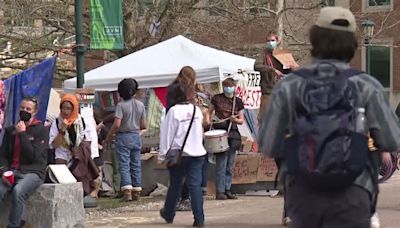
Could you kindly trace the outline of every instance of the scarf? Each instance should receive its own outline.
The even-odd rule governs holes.
[[[81,116],[78,113],[78,118],[68,127],[69,129],[65,131],[65,133],[63,137],[64,140],[63,141],[62,147],[66,148],[66,149],[70,150],[74,147],[78,147],[83,140],[84,138],[84,128]],[[68,132],[73,131],[74,131],[76,136],[75,137],[75,143],[72,142],[70,133]],[[60,129],[63,119],[60,116],[58,119],[58,129]]]
[[[73,109],[69,117],[65,118],[66,122],[67,125],[70,126],[74,123],[75,123],[78,117],[79,113],[79,104],[78,100],[76,96],[72,94],[65,94],[61,99],[60,105],[60,109],[61,109],[61,105],[65,102],[69,102],[72,104],[73,108]]]

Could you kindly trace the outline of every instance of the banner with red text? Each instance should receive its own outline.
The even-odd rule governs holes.
[[[261,97],[262,93],[261,94],[260,79],[260,73],[255,71],[251,71],[247,72],[243,72],[243,73],[239,75],[240,79],[238,85],[236,89],[236,93],[238,97],[242,99],[245,108],[248,109],[258,109],[260,106]]]

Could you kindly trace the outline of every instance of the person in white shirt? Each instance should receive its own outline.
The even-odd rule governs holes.
[[[175,149],[181,149],[192,118],[195,107],[195,115],[183,151],[180,165],[168,168],[170,175],[170,184],[164,206],[160,211],[161,217],[168,223],[172,223],[176,212],[176,206],[180,193],[183,180],[185,178],[188,185],[191,199],[191,205],[194,217],[194,222],[193,226],[198,227],[204,227],[204,222],[203,199],[201,184],[202,178],[202,166],[204,162],[206,151],[203,145],[203,116],[200,109],[189,102],[187,98],[189,93],[195,92],[191,88],[181,83],[173,85],[174,96],[177,100],[177,104],[170,108],[166,116],[161,125],[160,132],[160,143],[159,160],[164,162],[167,152],[170,148]]]

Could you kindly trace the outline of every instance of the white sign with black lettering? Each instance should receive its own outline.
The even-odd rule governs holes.
[[[236,89],[236,93],[238,97],[242,99],[245,108],[248,109],[257,109],[260,107],[260,103],[262,92],[261,94],[260,79],[260,73],[255,71],[251,71],[249,72],[244,72],[238,75],[240,79],[238,85]]]

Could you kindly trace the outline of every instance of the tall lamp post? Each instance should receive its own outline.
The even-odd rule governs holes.
[[[366,49],[366,70],[369,75],[370,73],[370,63],[369,65],[370,57],[370,40],[372,39],[374,31],[375,23],[369,19],[367,19],[362,22],[363,35],[364,37],[364,42]]]
[[[75,51],[76,53],[76,62],[77,82],[77,88],[83,88],[84,80],[84,60],[85,46],[83,40],[83,1],[81,0],[75,0],[75,27],[76,37],[75,35],[76,41]]]

